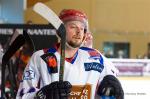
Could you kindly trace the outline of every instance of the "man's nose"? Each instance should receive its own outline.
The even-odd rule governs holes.
[[[76,29],[76,33],[78,33],[78,35],[81,31],[81,30],[78,26]]]

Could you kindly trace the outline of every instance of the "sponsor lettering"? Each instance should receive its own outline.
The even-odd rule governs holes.
[[[29,29],[27,30],[28,34],[33,35],[56,35],[56,30],[52,29]],[[0,29],[0,34],[5,35],[12,35],[14,32],[14,30],[12,29]],[[23,33],[22,29],[17,29],[17,33],[18,31],[20,35],[21,34]]]
[[[90,99],[91,95],[91,85],[87,84],[88,85],[73,85],[70,93],[69,99]]]
[[[5,35],[12,35],[13,33],[13,29],[0,29],[0,34]]]
[[[84,63],[85,71],[88,71],[93,70],[97,71],[101,73],[104,67],[102,64],[94,62],[90,63]]]
[[[29,29],[27,32],[31,35],[55,35],[56,33],[56,31],[51,29],[52,30],[48,29]]]

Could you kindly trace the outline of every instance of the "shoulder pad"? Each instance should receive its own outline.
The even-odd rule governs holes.
[[[90,57],[100,57],[101,55],[99,51],[95,49],[86,47],[82,47],[79,49],[87,51],[89,53]]]

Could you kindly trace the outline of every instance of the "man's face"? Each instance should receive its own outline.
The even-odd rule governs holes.
[[[85,26],[82,22],[78,21],[70,21],[65,24],[66,30],[66,34],[67,36],[66,37],[67,43],[71,46],[75,48],[80,47],[85,38],[85,33],[84,32]]]

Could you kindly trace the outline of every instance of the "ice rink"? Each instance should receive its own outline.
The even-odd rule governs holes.
[[[124,89],[125,97],[125,99],[150,99],[150,77],[119,77],[120,80]]]

